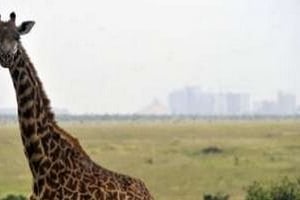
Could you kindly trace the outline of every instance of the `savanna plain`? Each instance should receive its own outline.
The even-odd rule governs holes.
[[[82,122],[67,122],[59,123],[64,129],[79,139],[82,146],[95,161],[104,167],[140,178],[145,182],[157,200],[200,200],[205,193],[214,194],[218,192],[229,194],[231,200],[243,200],[248,186],[256,181],[266,184],[288,177],[292,180],[300,177],[300,120],[220,120],[212,121],[192,120],[134,121]],[[10,194],[19,194],[28,195],[31,190],[31,175],[25,158],[17,124],[11,123],[0,123],[0,197]]]

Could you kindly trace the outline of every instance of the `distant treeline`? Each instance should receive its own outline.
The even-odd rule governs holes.
[[[300,119],[300,115],[283,116],[273,115],[242,115],[236,116],[238,115],[230,116],[203,116],[181,115],[159,115],[161,116],[153,115],[121,115],[117,114],[111,115],[96,115],[89,114],[85,115],[57,115],[56,118],[59,121],[67,121],[65,122],[72,121],[82,122],[89,121],[170,121],[201,120],[207,121],[220,120],[276,120],[295,119]],[[0,115],[0,122],[17,122],[17,115]]]

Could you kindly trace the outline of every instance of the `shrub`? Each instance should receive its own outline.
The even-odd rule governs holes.
[[[275,185],[272,187],[270,192],[272,197],[272,200],[300,200],[300,183],[298,182],[292,182],[286,178],[282,180],[280,184]]]
[[[247,192],[246,200],[271,200],[271,197],[268,190],[262,187],[258,182],[254,182],[253,184],[248,187]]]
[[[248,186],[246,200],[300,200],[300,182],[299,180],[295,182],[291,181],[287,178],[283,178],[279,183],[276,183],[269,187],[264,187],[260,184],[256,182],[249,187]]]
[[[3,200],[26,200],[27,198],[21,195],[10,195],[12,194],[8,195],[7,197],[0,199]]]

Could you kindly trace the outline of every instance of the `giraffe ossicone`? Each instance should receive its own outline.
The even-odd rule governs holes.
[[[111,171],[95,163],[82,148],[77,139],[73,137],[58,126],[55,120],[55,116],[51,109],[50,102],[44,90],[41,82],[34,67],[20,41],[20,36],[29,33],[34,25],[34,21],[28,21],[24,22],[19,26],[15,25],[16,17],[15,13],[11,13],[9,21],[1,21],[0,15],[0,65],[5,68],[8,68],[14,85],[18,107],[18,115],[21,137],[24,147],[24,151],[27,158],[33,179],[33,189],[30,200],[97,200],[153,200],[153,198],[143,182],[141,180],[125,175]]]

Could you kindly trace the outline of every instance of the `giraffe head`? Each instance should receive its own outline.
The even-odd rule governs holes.
[[[9,68],[13,65],[14,56],[16,53],[18,49],[18,45],[20,44],[20,36],[29,33],[35,22],[33,21],[26,21],[22,23],[18,26],[17,27],[15,22],[16,18],[16,15],[13,11],[10,15],[10,19],[7,21],[1,21],[1,15],[0,18],[0,65],[5,68]]]

